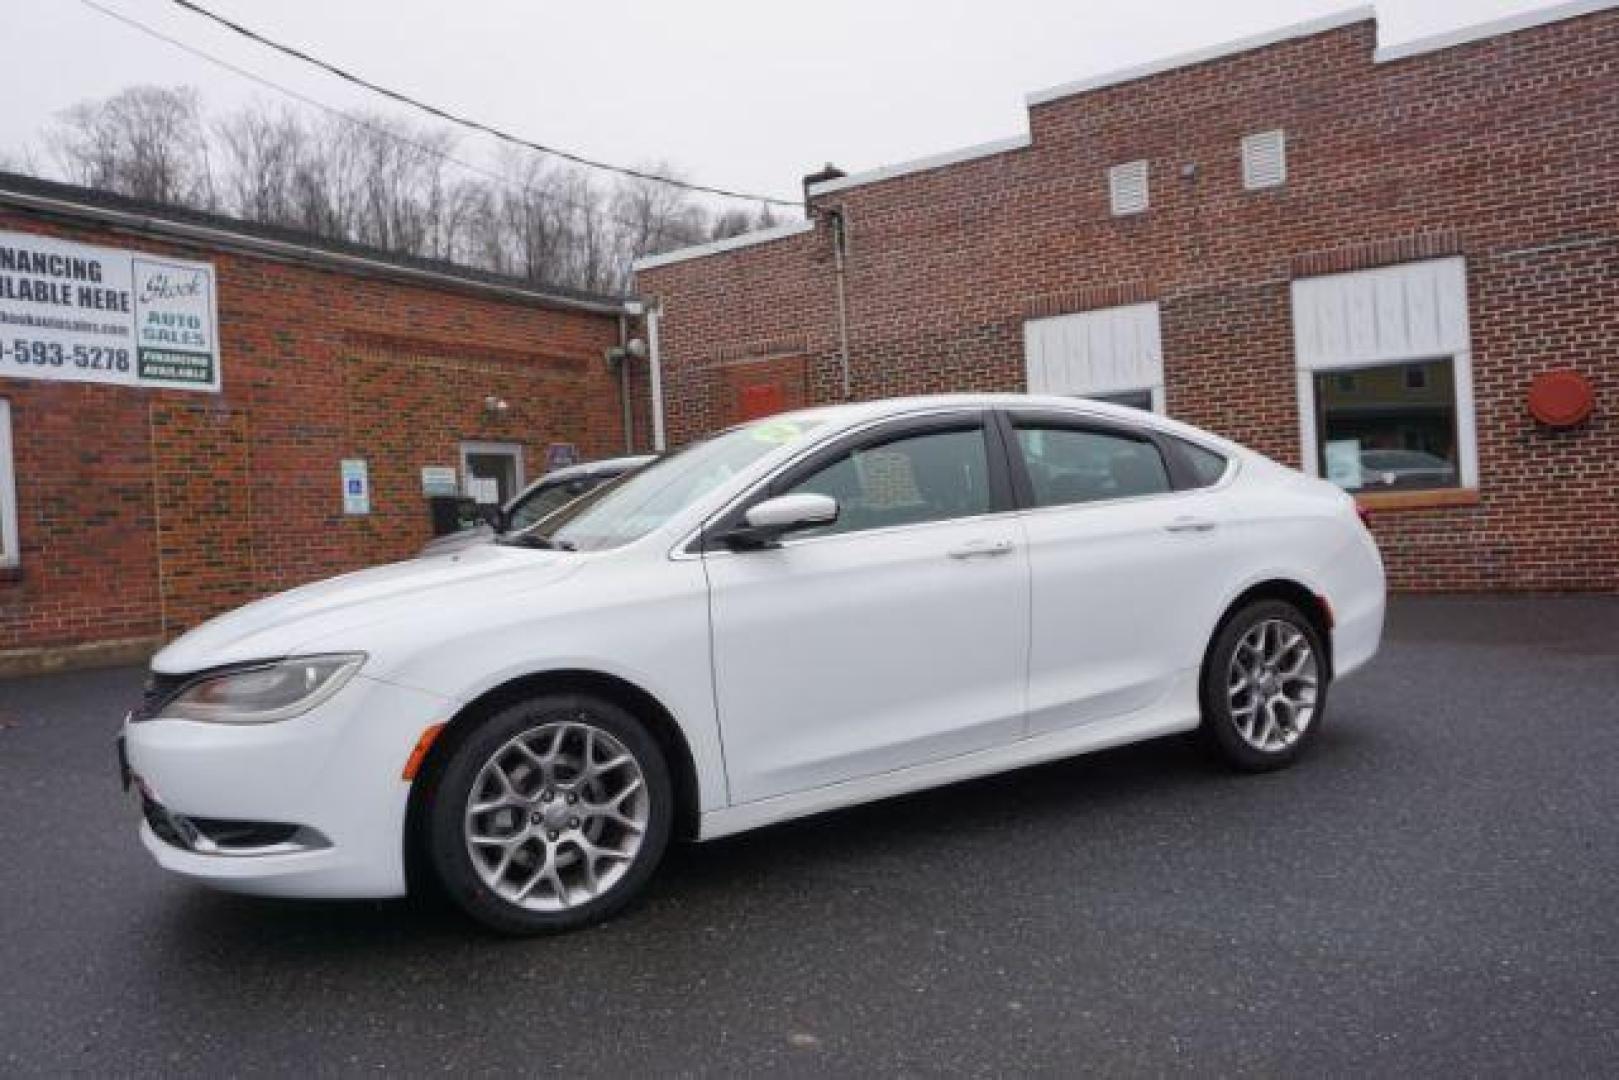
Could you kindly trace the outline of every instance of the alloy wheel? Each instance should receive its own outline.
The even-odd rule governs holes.
[[[1301,739],[1315,716],[1320,667],[1306,632],[1284,620],[1272,618],[1257,623],[1240,638],[1231,656],[1227,681],[1230,716],[1237,731],[1250,747],[1272,753],[1289,749]]]
[[[511,904],[533,911],[556,912],[578,907],[608,893],[627,872],[639,852],[648,827],[651,804],[641,765],[623,743],[581,714],[571,719],[549,722],[512,737],[485,762],[471,788],[464,819],[464,839],[474,870],[494,893]]]

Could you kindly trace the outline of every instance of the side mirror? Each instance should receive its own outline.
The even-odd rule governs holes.
[[[774,546],[781,538],[793,532],[836,523],[840,508],[834,498],[822,494],[802,493],[778,496],[752,506],[744,515],[744,524],[730,530],[720,537],[720,541],[734,548],[757,548]]]
[[[478,506],[478,513],[484,523],[488,524],[496,533],[504,532],[506,527],[506,514],[501,506],[493,504],[483,504]]]

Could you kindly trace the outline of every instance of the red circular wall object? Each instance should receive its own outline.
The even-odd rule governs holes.
[[[1589,381],[1579,373],[1566,370],[1539,374],[1532,380],[1528,396],[1528,408],[1536,420],[1549,426],[1563,428],[1577,425],[1590,416],[1594,408],[1594,391]]]

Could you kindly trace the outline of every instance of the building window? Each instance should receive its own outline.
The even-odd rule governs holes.
[[[0,398],[0,568],[11,568],[20,565],[20,556],[17,525],[17,510],[14,474],[10,402]]]
[[[1475,489],[1479,482],[1465,260],[1456,257],[1297,280],[1291,285],[1303,471],[1327,478],[1347,490],[1364,493],[1452,488]]]
[[[1125,406],[1149,412],[1155,411],[1155,390],[1151,386],[1112,392],[1081,395],[1087,399]]]
[[[520,444],[481,442],[468,442],[461,445],[461,458],[464,492],[484,504],[504,505],[523,489],[523,448]]]
[[[1320,460],[1327,478],[1350,491],[1402,490],[1457,487],[1460,476],[1452,358],[1363,368],[1352,391],[1342,390],[1340,380],[1323,373],[1316,374],[1316,427]]]
[[[1126,216],[1144,212],[1149,204],[1148,163],[1145,159],[1114,166],[1109,170],[1108,177],[1111,209],[1114,216]]]
[[[1151,302],[1029,320],[1024,327],[1027,390],[1032,393],[1105,401],[1160,413],[1164,413],[1164,381],[1159,307]]]
[[[1255,190],[1279,186],[1285,183],[1287,174],[1286,164],[1285,135],[1280,129],[1248,135],[1241,141],[1241,154],[1244,189]]]

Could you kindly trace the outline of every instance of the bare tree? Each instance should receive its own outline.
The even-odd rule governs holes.
[[[686,191],[672,185],[636,178],[626,178],[618,184],[612,198],[613,213],[626,233],[624,238],[627,251],[632,257],[659,253],[704,241],[709,233],[705,211],[694,203]],[[667,162],[642,166],[640,171],[665,176],[676,176],[674,171]]]
[[[308,132],[295,114],[285,110],[273,112],[262,108],[248,108],[213,126],[220,145],[221,176],[219,188],[225,210],[246,219],[287,226],[306,226],[305,218],[299,211],[296,180],[311,149]]]
[[[720,209],[673,185],[632,177],[605,184],[586,171],[517,150],[503,150],[491,170],[475,168],[472,176],[453,159],[459,147],[448,129],[377,114],[335,115],[309,120],[292,111],[255,105],[208,123],[195,90],[137,85],[103,101],[84,102],[62,114],[49,138],[64,172],[78,183],[156,201],[220,209],[236,216],[393,251],[472,265],[542,283],[605,291],[625,288],[634,258],[776,225],[777,217],[768,205]],[[661,162],[642,170],[670,176],[670,166]]]
[[[194,89],[143,85],[131,87],[102,102],[84,102],[60,114],[52,142],[63,169],[71,179],[83,185],[152,201],[206,207],[214,204],[209,147],[198,94]]]
[[[754,218],[748,211],[740,207],[732,207],[719,212],[713,217],[709,230],[709,237],[713,240],[725,239],[752,231],[754,224]]]

